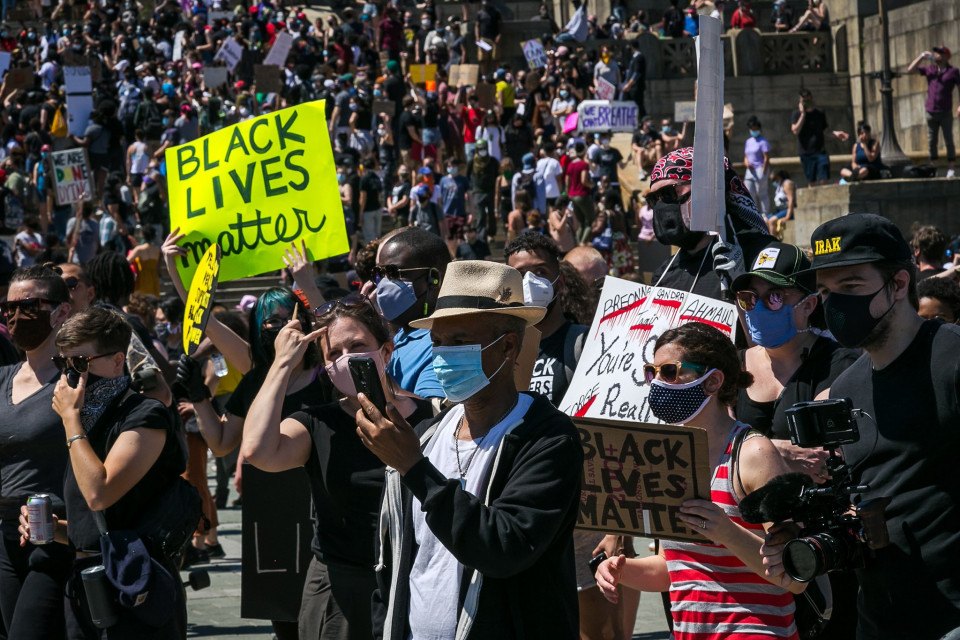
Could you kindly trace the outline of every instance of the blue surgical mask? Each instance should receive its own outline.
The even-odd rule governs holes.
[[[703,387],[705,380],[717,369],[711,369],[701,377],[689,383],[673,384],[656,379],[652,381],[647,403],[655,417],[667,424],[683,424],[697,416],[707,404],[710,398]]]
[[[559,93],[560,97],[564,99],[568,98],[569,96],[569,92],[565,90],[561,90]]]
[[[491,378],[496,376],[506,363],[506,359],[490,377],[486,375],[482,366],[482,352],[503,338],[503,335],[484,347],[477,344],[440,347],[433,347],[433,370],[448,400],[454,403],[460,403],[470,398],[490,384]]]
[[[750,130],[749,133],[752,138],[756,138],[760,137],[761,133],[761,131],[757,130]]]
[[[377,285],[376,289],[377,297],[377,302],[383,316],[389,321],[393,321],[400,317],[416,303],[418,298],[411,281],[387,278],[383,278]]]
[[[751,340],[755,343],[766,348],[777,348],[788,342],[798,334],[794,318],[794,305],[784,304],[778,311],[772,311],[768,309],[765,303],[758,301],[754,308],[750,311],[745,312],[748,330]]]

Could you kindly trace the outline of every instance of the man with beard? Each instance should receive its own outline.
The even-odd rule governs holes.
[[[875,214],[850,214],[824,223],[812,234],[813,262],[828,328],[843,347],[861,347],[865,353],[832,383],[830,397],[851,399],[853,407],[861,410],[859,442],[843,446],[843,459],[852,469],[852,486],[866,485],[868,489],[853,497],[855,501],[888,497],[885,528],[889,533],[889,546],[866,553],[865,566],[856,571],[860,585],[858,639],[904,640],[914,638],[954,637],[960,626],[960,509],[956,498],[960,493],[960,477],[954,472],[956,452],[960,446],[960,359],[960,327],[935,320],[923,320],[917,313],[916,270],[911,249],[893,222]],[[772,529],[762,552],[769,577],[783,574],[782,544],[794,535],[785,527],[775,533]]]
[[[646,195],[647,204],[652,207],[654,231],[660,244],[677,246],[680,250],[671,258],[662,264],[653,275],[653,282],[659,286],[682,290],[717,299],[722,299],[722,278],[729,285],[745,263],[752,263],[762,248],[774,240],[767,234],[767,226],[751,197],[740,179],[724,159],[726,191],[726,222],[728,243],[721,243],[716,236],[690,229],[693,152],[692,146],[677,150],[660,159],[656,164],[650,176],[650,189]],[[743,252],[738,256],[737,247]]]

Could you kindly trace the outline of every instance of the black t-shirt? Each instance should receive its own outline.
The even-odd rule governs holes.
[[[20,507],[32,493],[50,493],[57,515],[65,514],[63,506],[63,479],[68,460],[62,419],[52,410],[52,398],[57,376],[14,406],[12,396],[13,379],[23,365],[19,363],[0,368],[0,495],[17,500],[17,505],[0,506],[0,519],[16,520],[19,515]]]
[[[620,151],[613,147],[607,149],[601,148],[597,154],[596,159],[599,175],[608,177],[611,182],[619,182],[618,173],[618,164],[622,161],[623,157]]]
[[[561,402],[570,382],[567,372],[568,367],[572,373],[576,368],[578,351],[575,347],[575,340],[589,329],[585,326],[567,322],[551,335],[540,340],[538,355],[534,365],[529,390],[545,395],[555,406]]]
[[[281,418],[286,417],[297,411],[313,406],[326,404],[332,401],[331,385],[326,375],[318,373],[309,384],[297,391],[286,395],[281,410]],[[238,417],[245,418],[269,371],[269,366],[258,366],[245,374],[231,396],[225,407],[225,411]]]
[[[500,26],[502,18],[498,10],[489,5],[482,8],[477,14],[476,18],[480,36],[485,39],[494,40],[500,35]]]
[[[415,131],[419,132],[422,128],[421,120],[410,111],[404,111],[398,119],[397,144],[401,150],[407,150],[411,149],[414,141],[408,131],[408,127],[413,127]]]
[[[750,398],[746,389],[741,389],[736,408],[736,418],[771,438],[789,440],[789,433],[784,412],[798,402],[810,401],[826,389],[830,388],[834,380],[860,356],[859,350],[842,348],[838,343],[825,337],[819,337],[814,343],[804,357],[800,366],[787,383],[777,400],[765,402],[754,401]],[[741,351],[741,362],[745,352]]]
[[[398,202],[406,198],[408,199],[407,205],[396,209],[395,214],[408,219],[410,212],[410,203],[409,199],[411,190],[411,185],[407,182],[401,182],[393,187],[392,192],[393,201]]]
[[[309,408],[289,416],[305,426],[310,433],[312,446],[305,469],[310,480],[316,520],[312,549],[317,559],[324,563],[331,562],[345,563],[370,569],[375,563],[375,542],[380,504],[384,483],[384,463],[365,447],[356,433],[356,419],[342,410],[337,401]],[[416,400],[417,408],[406,420],[414,425],[433,416],[432,406],[428,401]]]
[[[826,116],[824,112],[817,108],[807,112],[803,124],[797,137],[799,154],[816,154],[825,153],[825,147],[824,132],[828,127]],[[791,123],[796,123],[800,117],[800,110],[794,110],[791,119]]]
[[[960,625],[960,477],[957,473],[957,456],[960,449],[960,327],[933,320],[924,322],[913,341],[901,355],[881,370],[874,370],[867,354],[859,359],[833,382],[830,395],[834,398],[851,398],[853,406],[868,414],[858,419],[860,441],[843,447],[844,459],[853,467],[853,483],[870,485],[862,498],[890,497],[886,512],[890,546],[877,550],[858,574],[860,593],[858,638],[893,640],[938,637]]]
[[[382,184],[379,178],[375,172],[371,170],[366,170],[360,181],[360,190],[367,194],[365,206],[365,211],[378,211],[382,208],[381,201]]]
[[[482,260],[491,255],[488,243],[478,238],[474,243],[470,243],[464,242],[457,246],[456,255],[456,259],[473,260]]]
[[[106,510],[107,527],[112,530],[134,529],[143,516],[170,482],[186,470],[186,447],[183,434],[177,430],[170,413],[160,402],[132,392],[128,397],[117,399],[87,434],[89,443],[100,460],[105,460],[109,450],[121,433],[140,428],[166,430],[166,439],[160,455],[141,480],[113,505]],[[64,484],[64,498],[66,502],[69,540],[78,550],[99,551],[99,533],[91,511],[78,486],[72,466],[68,464]]]

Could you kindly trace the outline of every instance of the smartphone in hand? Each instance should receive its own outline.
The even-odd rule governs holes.
[[[68,385],[72,388],[76,388],[78,386],[81,376],[81,374],[72,368],[68,369],[66,373]]]
[[[386,400],[378,370],[373,359],[366,357],[350,357],[348,364],[349,369],[358,393],[363,393],[377,408],[385,416]]]

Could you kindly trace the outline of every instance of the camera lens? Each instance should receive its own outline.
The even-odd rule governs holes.
[[[783,563],[785,571],[791,578],[799,582],[808,582],[817,576],[840,567],[845,556],[845,547],[843,541],[828,533],[819,533],[814,535],[793,540],[785,545],[783,553]]]

